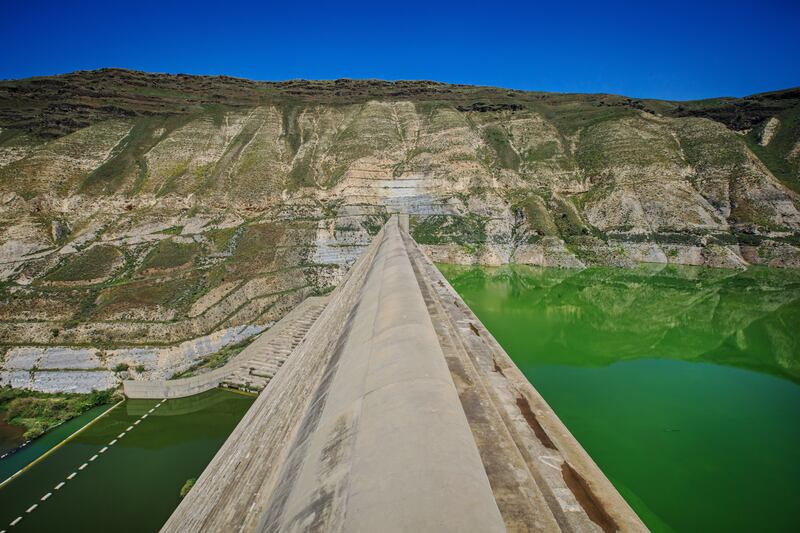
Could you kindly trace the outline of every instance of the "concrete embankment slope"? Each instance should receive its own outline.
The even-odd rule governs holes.
[[[254,392],[262,390],[299,343],[322,310],[326,302],[326,297],[308,297],[273,326],[263,333],[252,343],[223,366],[194,376],[171,380],[123,380],[124,394],[129,398],[144,399],[180,398],[202,393],[222,385]]]
[[[205,531],[576,531],[645,530],[641,523],[566,430],[541,414],[541,426],[534,421],[547,404],[535,404],[529,391],[509,393],[509,387],[495,388],[471,354],[464,333],[431,287],[442,280],[431,281],[418,249],[393,217],[352,268],[306,336],[261,395],[162,530],[170,532]],[[535,433],[560,430],[541,459],[537,454],[543,438]],[[497,359],[505,371],[489,377],[512,376],[510,360]]]

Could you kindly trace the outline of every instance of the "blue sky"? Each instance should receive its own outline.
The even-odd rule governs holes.
[[[198,0],[190,3],[143,0],[131,3],[74,1],[70,2],[0,0],[0,33],[5,47],[0,57],[0,78],[16,78],[106,67],[120,67],[156,72],[230,75],[262,80],[354,78],[419,79],[562,92],[607,92],[639,97],[690,99],[725,95],[738,96],[800,85],[800,0],[703,2],[699,0],[664,2],[471,2],[399,1],[389,2],[256,2]]]

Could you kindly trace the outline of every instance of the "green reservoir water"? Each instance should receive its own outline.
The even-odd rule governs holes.
[[[24,427],[11,424],[8,423],[6,414],[0,411],[0,457],[14,450],[25,442],[24,434],[26,432]]]
[[[442,272],[650,528],[656,531],[800,531],[800,271],[753,269],[743,272],[707,268],[643,267],[636,269],[593,268],[580,271],[515,266],[496,268],[438,265]]]
[[[8,455],[0,461],[0,482],[5,480],[44,454],[49,450],[89,423],[108,409],[113,405],[103,405],[91,409],[81,415],[70,420],[54,428],[25,446],[16,450],[16,452]],[[6,449],[14,449],[24,439],[12,434],[14,439],[9,439],[9,445]],[[5,427],[16,429],[13,425]],[[24,428],[19,429],[24,433]]]
[[[62,532],[157,532],[180,501],[179,491],[188,478],[198,477],[254,400],[250,397],[223,390],[215,390],[188,398],[169,400],[160,405],[156,400],[129,400],[116,408],[0,490],[0,528],[21,532],[57,531]],[[23,517],[15,526],[8,528],[18,517]]]

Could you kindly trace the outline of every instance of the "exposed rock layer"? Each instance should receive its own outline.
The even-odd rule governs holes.
[[[633,265],[638,262],[665,262],[739,268],[752,264],[800,267],[800,239],[798,129],[800,94],[793,90],[736,99],[678,103],[633,99],[610,95],[564,95],[420,82],[354,81],[264,83],[230,78],[155,75],[111,69],[47,78],[0,82],[0,333],[4,347],[53,346],[104,351],[135,347],[150,350],[249,325],[273,323],[306,296],[330,290],[393,211],[410,213],[412,235],[436,261],[496,264],[511,262],[578,268],[591,264]],[[148,365],[146,356],[130,362]]]

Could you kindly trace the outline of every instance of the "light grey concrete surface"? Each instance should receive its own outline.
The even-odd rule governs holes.
[[[322,382],[331,378],[331,362],[340,350],[340,340],[359,298],[363,284],[383,236],[382,230],[349,270],[344,279],[331,295],[329,302],[304,339],[271,382],[259,396],[199,478],[196,484],[163,527],[162,531],[257,531],[271,498],[274,486],[286,461],[293,441],[300,435],[308,432],[305,414],[319,411],[311,408],[320,404],[318,390]]]
[[[239,424],[161,531],[168,532],[225,531],[425,532],[430,531],[572,531],[576,532],[647,531],[643,524],[484,327],[393,217],[353,266],[309,331]]]
[[[115,373],[109,370],[57,370],[37,371],[33,372],[29,370],[11,370],[0,372],[0,386],[10,386],[14,388],[26,389],[40,392],[51,393],[67,392],[72,393],[87,393],[97,390],[106,390],[117,386],[118,380]]]
[[[334,373],[315,414],[314,431],[295,440],[290,453],[303,461],[290,461],[283,469],[260,528],[267,531],[295,531],[315,523],[314,529],[329,531],[460,531],[491,532],[505,529],[426,308],[419,290],[395,219],[384,228],[384,237],[365,282],[348,328],[344,331]]]

